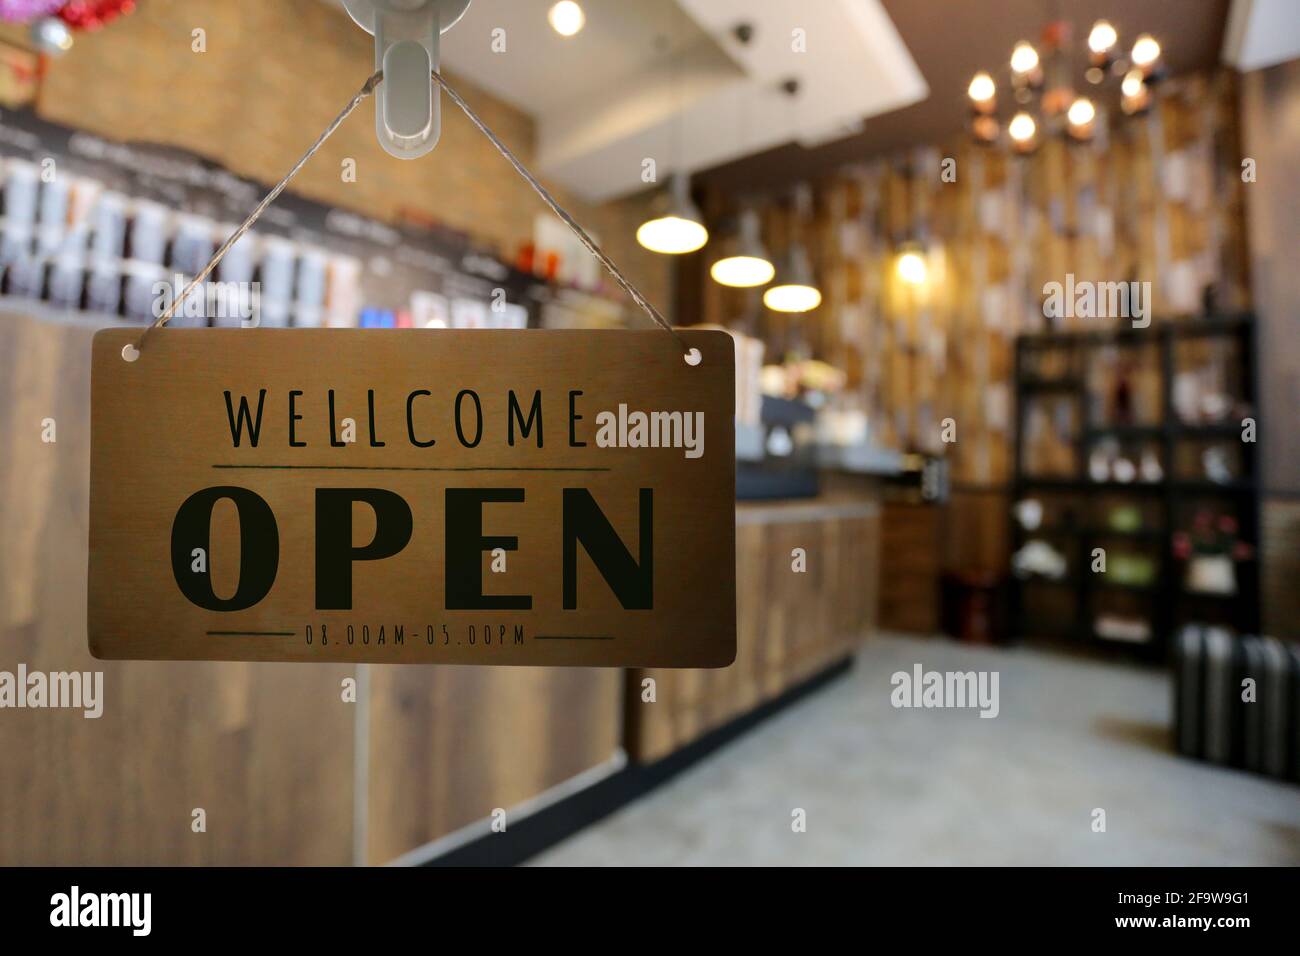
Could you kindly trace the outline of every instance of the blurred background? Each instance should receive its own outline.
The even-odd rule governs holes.
[[[332,0],[3,0],[0,34],[0,670],[104,671],[104,713],[0,709],[0,864],[361,864],[451,862],[622,864],[1271,864],[1300,863],[1300,436],[1300,279],[1293,264],[1300,237],[1300,18],[1293,0],[580,0],[478,0],[441,42],[446,77],[676,325],[724,327],[736,337],[738,659],[722,671],[95,662],[85,647],[90,338],[96,328],[152,321],[162,283],[174,296],[373,71],[373,42]],[[368,103],[338,131],[172,324],[393,328],[621,328],[646,320],[445,96],[441,142],[429,157],[404,163],[379,148]],[[996,718],[961,707],[898,706],[896,674],[997,674]]]

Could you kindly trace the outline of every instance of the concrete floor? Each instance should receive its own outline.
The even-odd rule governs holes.
[[[1170,684],[1164,671],[1024,649],[979,648],[933,639],[884,636],[863,649],[851,673],[773,718],[653,793],[535,859],[538,865],[752,865],[1223,865],[1300,863],[1300,786],[1176,757],[1169,744]],[[896,709],[890,705],[890,675],[919,663],[932,670],[999,670],[1001,715],[982,720],[974,710]],[[806,833],[791,832],[792,809],[806,810]],[[1092,832],[1093,808],[1106,810],[1106,833]]]

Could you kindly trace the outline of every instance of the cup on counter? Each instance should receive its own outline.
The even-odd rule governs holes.
[[[255,273],[259,288],[259,325],[266,327],[288,327],[290,323],[291,304],[294,290],[296,247],[290,240],[277,236],[265,236],[260,239],[260,258]]]
[[[327,268],[325,310],[328,327],[356,327],[358,322],[358,310],[360,298],[360,284],[361,264],[359,260],[349,256],[338,255],[330,257]]]
[[[87,248],[89,241],[89,228],[83,225],[70,230],[64,237],[50,263],[48,273],[46,298],[56,308],[74,310],[82,307],[86,277]]]
[[[324,307],[326,296],[327,255],[324,251],[309,247],[300,248],[295,288],[294,311],[292,323],[295,327],[315,328],[321,326],[324,318]]]
[[[162,265],[128,259],[122,265],[122,314],[130,322],[150,324],[160,316],[171,302],[179,298],[184,288],[184,282],[169,274]],[[185,303],[177,306],[169,323],[169,327],[178,328],[207,326],[206,315],[186,315]],[[203,311],[191,308],[190,312]]]
[[[259,240],[253,233],[246,233],[229,249],[216,268],[213,279],[207,283],[208,314],[214,327],[241,327],[259,321],[259,293],[254,280]],[[232,235],[237,228],[234,224],[218,226],[216,232],[222,235]]]
[[[214,231],[216,227],[211,220],[191,214],[181,214],[176,217],[174,232],[171,245],[169,266],[173,272],[188,276],[195,276],[206,266],[215,249]]]
[[[122,315],[122,304],[123,280],[119,260],[96,261],[92,259],[86,275],[82,304],[84,310],[94,313],[106,315]]]
[[[39,208],[37,232],[37,255],[50,256],[57,252],[67,230],[72,186],[70,176],[60,176],[41,184],[39,191]]]
[[[163,267],[166,262],[170,213],[166,208],[156,203],[144,200],[137,200],[130,204],[125,230],[124,249],[125,258]]]
[[[91,228],[90,257],[95,264],[116,263],[124,257],[128,200],[120,193],[104,191],[97,196],[89,216]]]
[[[3,166],[4,182],[4,210],[6,226],[16,232],[25,232],[30,236],[36,228],[39,202],[40,181],[38,168],[32,163],[18,159],[8,159]]]

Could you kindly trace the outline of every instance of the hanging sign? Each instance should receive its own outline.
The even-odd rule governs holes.
[[[702,360],[689,366],[680,344],[663,331],[523,331],[239,329],[157,330],[132,362],[122,352],[140,339],[138,328],[97,332],[93,346],[88,630],[90,650],[98,658],[133,659],[703,667],[726,666],[735,654],[734,363],[732,338],[715,330],[680,333]]]

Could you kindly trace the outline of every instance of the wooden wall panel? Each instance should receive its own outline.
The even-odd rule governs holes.
[[[1300,572],[1300,497],[1279,498],[1266,496],[1261,503],[1260,528],[1261,576],[1261,620],[1264,633],[1280,638],[1300,640]]]
[[[1010,493],[1006,488],[994,486],[983,488],[968,486],[954,489],[944,508],[943,570],[964,570],[1008,574],[1010,565],[1009,512],[1011,505]]]
[[[935,635],[939,629],[939,605],[942,552],[943,509],[938,505],[919,502],[890,501],[883,504],[880,574],[880,625],[882,629]]]
[[[623,671],[618,669],[478,667],[466,666],[417,667],[376,665],[370,668],[370,711],[366,842],[368,863],[382,864],[465,826],[489,818],[496,807],[508,810],[525,800],[614,757],[621,739]]]
[[[827,507],[817,501],[738,506],[737,545],[737,658],[730,668],[715,670],[633,670],[628,672],[627,711],[627,748],[633,759],[650,763],[803,681],[851,652],[875,629],[878,591],[879,509],[874,501],[858,500]],[[793,572],[791,550],[802,547],[807,555],[807,571]],[[649,677],[655,680],[655,702],[644,702],[641,682]]]
[[[0,865],[345,864],[351,862],[354,706],[341,700],[341,679],[353,672],[342,664],[304,668],[278,664],[101,662],[88,655],[85,630],[90,328],[0,316],[0,580],[0,670],[103,671],[104,716],[86,720],[78,710],[0,709]],[[206,810],[207,833],[191,832],[191,811]],[[56,442],[41,442],[42,419],[56,420]]]
[[[1139,118],[1114,115],[1110,130],[1087,145],[1047,139],[1031,157],[1012,157],[1005,146],[977,147],[967,134],[852,165],[814,182],[814,215],[803,229],[825,298],[819,308],[798,319],[794,337],[780,319],[759,324],[772,356],[792,347],[844,370],[848,384],[833,404],[866,414],[874,441],[892,449],[946,456],[955,482],[978,486],[1005,483],[1011,476],[1014,335],[1045,329],[1043,286],[1072,274],[1085,281],[1150,280],[1155,314],[1164,320],[1201,312],[1203,288],[1213,286],[1218,307],[1229,312],[1250,307],[1242,209],[1242,187],[1237,139],[1234,73],[1220,70],[1212,75],[1179,76],[1159,85],[1153,110]],[[779,193],[762,200],[717,186],[708,199],[714,209],[753,203],[764,209],[767,247],[779,253],[787,245],[789,205]],[[924,284],[908,286],[896,272],[904,242],[923,240],[929,269]],[[704,320],[732,324],[738,309],[714,305],[734,301],[716,294],[705,299]],[[1104,328],[1114,321],[1077,318],[1059,323],[1068,328]],[[956,422],[958,441],[941,440],[946,418]],[[955,180],[940,176],[945,158],[955,159]],[[1285,154],[1260,170],[1289,168]],[[683,261],[682,270],[705,269],[707,262]],[[1280,262],[1296,244],[1278,243]],[[1288,188],[1285,176],[1276,176],[1276,193]],[[1278,211],[1280,218],[1294,206],[1294,195]],[[1283,125],[1278,98],[1275,125]]]
[[[1300,429],[1295,429],[1294,416],[1300,405],[1300,337],[1296,315],[1300,310],[1300,269],[1296,268],[1296,251],[1300,244],[1300,189],[1295,180],[1300,164],[1300,59],[1246,74],[1242,79],[1242,155],[1255,161],[1257,181],[1243,185],[1249,215],[1247,221],[1251,258],[1251,277],[1258,322],[1260,425],[1262,479],[1266,492],[1300,494]]]

